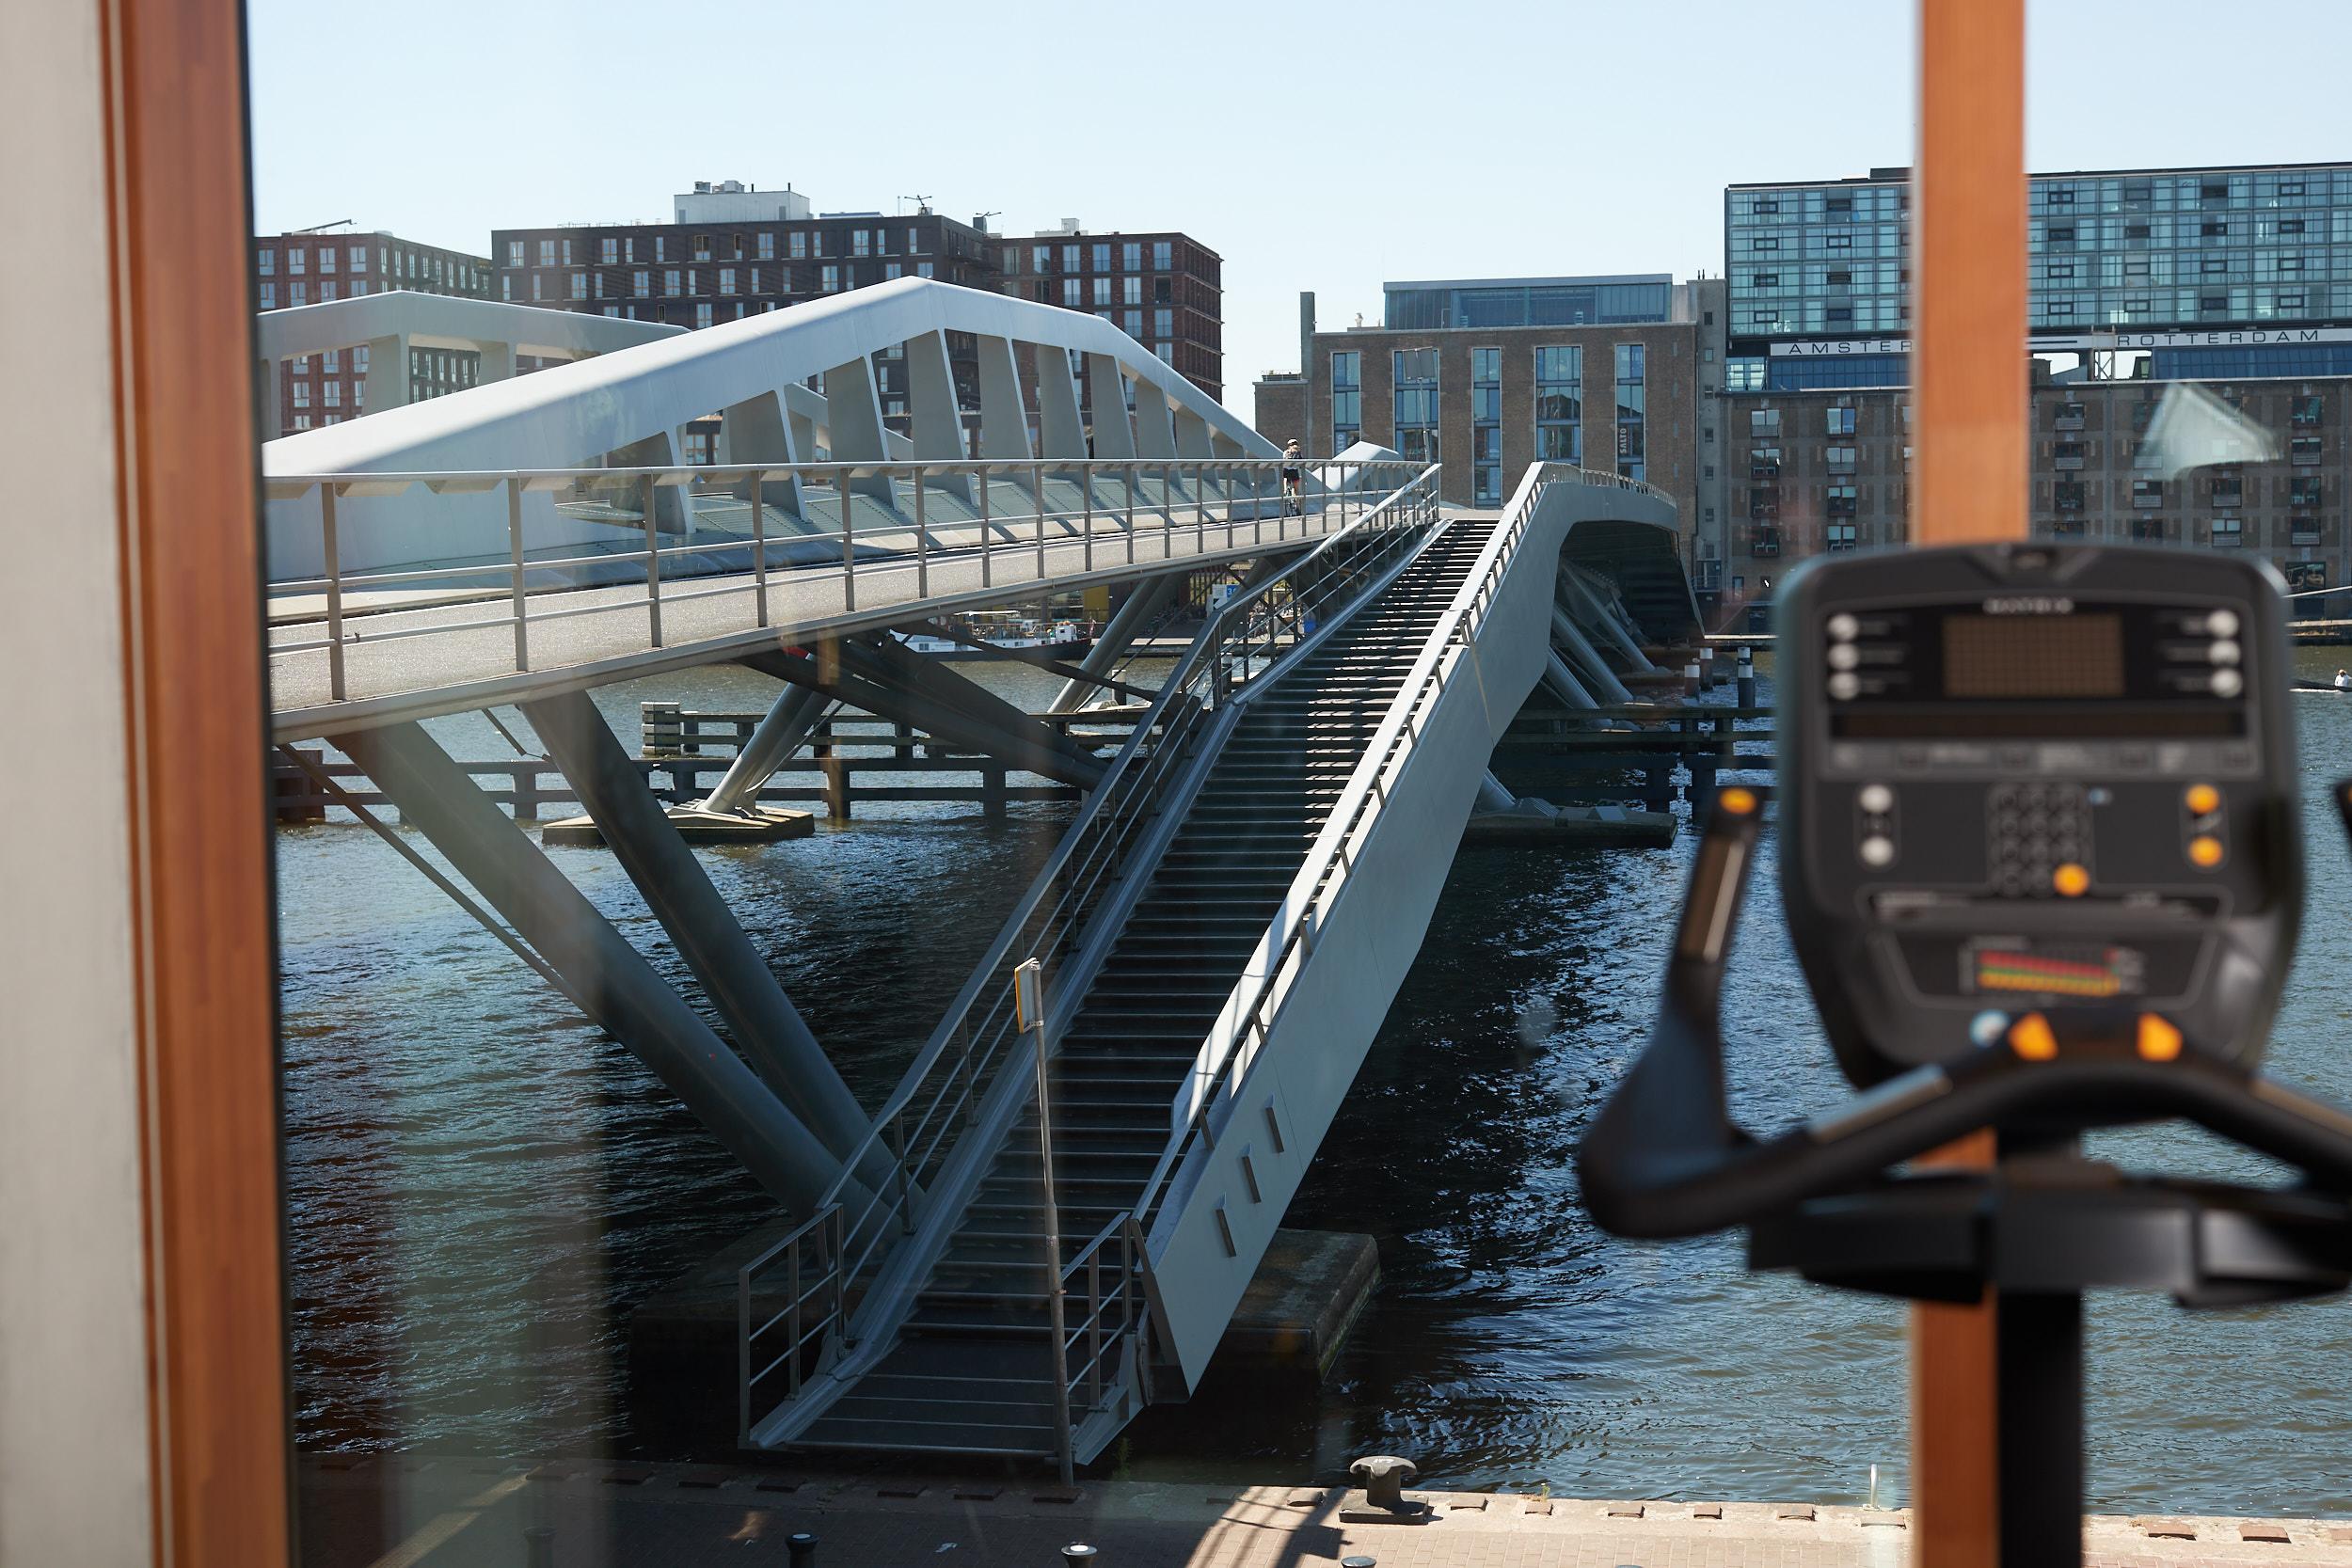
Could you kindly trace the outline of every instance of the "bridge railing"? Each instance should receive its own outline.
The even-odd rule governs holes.
[[[271,582],[272,596],[316,596],[316,611],[273,618],[272,660],[325,653],[329,700],[346,700],[353,618],[366,612],[366,643],[510,632],[514,673],[532,669],[533,627],[585,615],[644,614],[650,647],[665,646],[663,610],[725,598],[727,630],[767,627],[779,608],[792,620],[957,594],[1327,534],[1347,525],[1415,472],[1402,462],[1319,459],[1306,465],[1295,495],[1286,489],[1283,459],[1233,458],[820,463],[270,475],[265,489],[275,501],[317,496],[322,570]],[[356,571],[342,565],[343,501],[405,495],[421,487],[435,496],[504,495],[504,519],[466,532],[467,548],[442,562]],[[555,555],[529,553],[526,495],[578,500],[620,499],[618,523],[643,535],[634,548],[605,551],[563,544]],[[694,533],[697,505],[749,513],[740,533]],[[1009,483],[1026,504],[1002,508],[996,491]],[[677,496],[676,523],[664,527],[662,494]],[[830,523],[811,508],[820,499],[834,515]],[[698,615],[693,637],[707,636],[708,617]]]
[[[1490,535],[1455,596],[1432,630],[1340,795],[1170,1105],[1168,1139],[1134,1211],[1148,1236],[1184,1158],[1197,1142],[1214,1148],[1224,1110],[1240,1094],[1285,1000],[1312,952],[1316,932],[1341,892],[1392,783],[1453,667],[1447,653],[1474,641],[1504,573],[1531,524],[1545,486],[1571,482],[1662,497],[1653,486],[1606,471],[1543,463],[1529,467],[1502,522]]]
[[[1119,752],[961,991],[881,1109],[823,1203],[844,1205],[845,1244],[839,1330],[853,1344],[890,1298],[879,1286],[890,1259],[919,1228],[950,1224],[961,1206],[958,1188],[993,1150],[965,1136],[977,1123],[983,1102],[1007,1067],[1025,1066],[1014,1000],[1014,972],[1031,958],[1041,961],[1046,994],[1064,1006],[1071,1001],[1055,984],[1068,961],[1080,956],[1093,920],[1163,810],[1205,724],[1259,660],[1285,651],[1311,619],[1329,620],[1368,582],[1378,561],[1419,534],[1438,517],[1438,467],[1433,464],[1367,507],[1302,556],[1217,607]],[[848,1173],[863,1168],[879,1145],[897,1175],[862,1199],[850,1196]]]

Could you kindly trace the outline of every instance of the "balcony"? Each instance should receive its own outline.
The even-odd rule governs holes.
[[[1749,554],[1754,557],[1776,557],[1781,554],[1781,541],[1777,529],[1760,529],[1753,531],[1749,542]]]
[[[2084,430],[2086,423],[2086,412],[2083,404],[2059,404],[2054,421],[2054,429],[2060,432]]]
[[[2315,517],[2294,517],[2289,520],[2289,544],[2296,546],[2319,546],[2328,543],[2325,521]]]

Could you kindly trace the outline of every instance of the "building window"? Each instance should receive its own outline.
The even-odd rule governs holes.
[[[277,259],[275,250],[264,249],[257,253],[257,274],[262,277],[270,277],[275,275]]]
[[[1173,310],[1166,309],[1158,309],[1153,311],[1153,328],[1154,336],[1163,340],[1172,339],[1175,335],[1173,324]]]
[[[2059,481],[2054,483],[2054,502],[2056,510],[2062,513],[2078,513],[2084,510],[2086,501],[2086,483],[2080,481]]]
[[[2163,482],[2156,480],[2134,480],[2133,484],[2133,504],[2135,508],[2143,509],[2160,507],[2163,500]]]
[[[307,271],[307,248],[297,246],[287,249],[287,272],[292,275],[301,275]]]
[[[557,244],[551,237],[537,241],[538,265],[544,267],[557,265]]]
[[[1616,396],[1616,470],[1620,476],[1642,481],[1645,472],[1645,346],[1640,343],[1618,343],[1614,348]]]
[[[330,245],[324,245],[320,246],[318,271],[323,274],[331,273],[337,271],[338,252],[336,247]]]
[[[1096,273],[1105,273],[1111,270],[1111,245],[1107,243],[1096,243],[1091,245],[1091,270]]]
[[[322,387],[322,402],[325,406],[341,408],[342,386],[339,380],[326,380]]]
[[[2289,505],[2296,510],[2315,510],[2323,504],[2324,480],[2318,475],[2296,475],[2290,481]]]
[[[700,302],[695,305],[695,320],[694,324],[697,328],[707,328],[712,325],[713,315],[713,306],[707,302]]]
[[[1121,280],[1123,304],[1139,307],[1143,302],[1142,293],[1144,279],[1139,276],[1129,276]]]
[[[292,384],[292,397],[293,406],[298,409],[305,409],[310,406],[310,386],[308,381],[296,380]]]
[[[916,277],[928,279],[935,277],[935,262],[926,260],[916,262]]]
[[[1330,357],[1330,374],[1333,435],[1332,454],[1343,451],[1358,441],[1360,432],[1360,353],[1351,351],[1332,354]]]
[[[2162,518],[2151,516],[2135,516],[2130,519],[2129,535],[2136,542],[2162,543],[2166,537],[2166,526]]]
[[[265,310],[277,309],[277,293],[275,282],[263,281],[259,286],[259,309]]]
[[[1578,345],[1539,346],[1534,349],[1534,390],[1535,456],[1538,461],[1575,464],[1581,462],[1581,347]]]
[[[1392,351],[1395,450],[1408,462],[1424,466],[1438,461],[1438,431],[1439,387],[1438,351],[1435,347]]]
[[[805,231],[794,230],[787,237],[787,249],[789,258],[793,260],[804,260],[807,254],[806,245],[807,235]]]
[[[570,276],[570,298],[574,300],[582,300],[588,297],[587,276],[584,272],[574,271]]]
[[[734,267],[722,267],[718,270],[719,283],[718,293],[723,296],[732,296],[736,293],[737,271]]]
[[[903,274],[902,262],[895,261],[884,262],[883,277],[885,281],[899,278]]]
[[[2243,503],[2243,479],[2235,473],[2213,477],[2209,482],[2209,501],[2213,506],[2235,508]]]
[[[820,292],[828,293],[840,291],[840,269],[836,263],[825,263],[820,270]]]
[[[607,265],[617,264],[620,260],[618,237],[603,237],[599,243],[599,262]]]
[[[307,285],[301,281],[294,281],[290,284],[289,297],[291,306],[299,307],[308,303]]]
[[[1832,407],[1826,410],[1826,434],[1831,436],[1853,436],[1856,432],[1857,410],[1852,407]]]
[[[632,292],[635,297],[650,297],[650,271],[643,269],[632,272]]]
[[[2322,461],[2323,437],[2315,435],[2292,436],[2289,444],[2291,463],[2295,465],[2316,465]]]
[[[2243,545],[2243,531],[2242,520],[2234,516],[2214,517],[2211,527],[2211,544],[2217,547],[2237,547]]]
[[[678,297],[682,292],[680,269],[670,268],[663,271],[663,293],[665,297]]]
[[[1141,341],[1144,335],[1142,310],[1130,309],[1122,313],[1122,329],[1131,337]]]
[[[1061,270],[1066,273],[1077,273],[1080,269],[1080,246],[1074,243],[1064,245],[1061,248]]]
[[[1781,410],[1768,408],[1750,411],[1751,436],[1777,438],[1781,430]]]
[[[1142,247],[1140,243],[1129,242],[1122,245],[1122,268],[1131,272],[1141,270],[1142,265]]]
[[[1830,484],[1826,489],[1825,516],[1850,518],[1857,515],[1857,488],[1852,483]]]
[[[862,228],[851,230],[851,249],[850,254],[852,258],[864,258],[872,255],[870,231]]]
[[[1062,304],[1065,309],[1079,309],[1083,303],[1083,283],[1079,278],[1064,277],[1062,284]]]
[[[1162,241],[1153,243],[1152,253],[1152,270],[1163,272],[1172,270],[1172,242]]]
[[[1829,523],[1825,529],[1825,546],[1831,551],[1850,550],[1855,547],[1857,541],[1858,526],[1851,522]]]
[[[1501,400],[1501,350],[1497,348],[1473,348],[1470,352],[1470,392],[1471,396],[1473,504],[1484,506],[1501,503],[1502,451]]]

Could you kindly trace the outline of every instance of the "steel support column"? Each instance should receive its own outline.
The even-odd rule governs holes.
[[[475,888],[571,985],[592,1021],[613,1036],[669,1087],[769,1193],[798,1216],[810,1214],[837,1174],[838,1161],[817,1133],[793,1114],[498,806],[487,799],[418,724],[405,722],[330,737],[396,805],[405,822],[417,828]],[[844,1187],[843,1202],[863,1203],[870,1196],[854,1179]]]
[[[804,688],[785,686],[700,808],[707,812],[732,813],[755,805],[758,792],[802,743],[831,705],[829,700]]]
[[[847,1158],[864,1139],[869,1123],[864,1111],[622,748],[587,693],[574,690],[522,705],[522,710],[572,785],[622,865],[701,984],[738,1046],[772,1089],[837,1158]],[[878,1142],[859,1175],[871,1185],[895,1179],[887,1153]]]
[[[1558,608],[1555,601],[1552,617],[1552,638],[1556,649],[1574,660],[1574,666],[1606,701],[1614,704],[1631,703],[1632,696],[1575,622]]]
[[[840,643],[828,643],[822,657],[768,650],[741,658],[746,666],[879,716],[888,718],[1073,787],[1089,789],[1099,781],[1104,765],[1052,729],[1012,709],[1017,724],[1007,724],[977,705],[969,710],[898,678],[898,673],[879,668]],[[968,681],[962,684],[995,705],[1010,707]]]
[[[1104,675],[1120,661],[1141,630],[1161,613],[1187,578],[1184,572],[1169,572],[1141,580],[1133,589],[1077,667],[1090,675]],[[1096,688],[1074,679],[1067,681],[1049,705],[1048,712],[1065,712],[1078,709]]]

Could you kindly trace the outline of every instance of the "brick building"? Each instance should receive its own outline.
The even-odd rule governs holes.
[[[1720,381],[1721,279],[1679,283],[1661,276],[1630,279],[1511,279],[1455,284],[1391,284],[1389,319],[1380,326],[1313,332],[1306,339],[1304,377],[1271,376],[1257,383],[1256,428],[1278,442],[1298,436],[1310,455],[1331,455],[1360,439],[1445,466],[1441,485],[1446,501],[1464,506],[1499,506],[1530,463],[1549,459],[1615,471],[1655,485],[1674,498],[1682,517],[1687,560],[1694,560],[1707,513],[1720,506],[1715,408]],[[1435,320],[1442,325],[1399,325],[1399,319]],[[1627,293],[1613,309],[1612,291]]]
[[[493,271],[487,258],[404,240],[388,232],[336,231],[258,236],[252,242],[252,299],[257,311],[291,308],[397,290],[485,298],[494,295]],[[369,352],[364,347],[287,361],[279,367],[278,406],[283,423],[273,436],[336,423],[363,413]],[[410,355],[410,401],[419,401],[475,384],[479,356],[460,351],[420,349]]]
[[[1216,254],[1181,233],[1092,234],[1071,227],[1026,240],[1009,239],[921,207],[912,215],[810,212],[806,198],[789,190],[762,193],[729,181],[673,198],[674,222],[499,229],[491,239],[498,297],[524,304],[706,327],[903,277],[924,277],[1087,309],[1117,324],[1214,396],[1221,396],[1221,262]],[[886,420],[903,431],[910,390],[902,358],[878,363],[878,389]],[[977,349],[968,335],[949,334],[947,345],[960,402],[977,410]]]
[[[2169,476],[2149,432],[2171,383],[2151,379],[2052,381],[2043,375],[2032,391],[2030,527],[2037,536],[2248,549],[2268,558],[2295,588],[2339,587],[2352,579],[2343,520],[2347,437],[2352,436],[2352,378],[2258,379],[2198,384],[2261,430],[2277,455],[2269,461],[2206,464]],[[1860,389],[1789,389],[1724,398],[1735,517],[1727,531],[1725,604],[1750,603],[1758,622],[1780,577],[1810,554],[1900,543],[1908,537],[1910,393],[1900,387]]]

